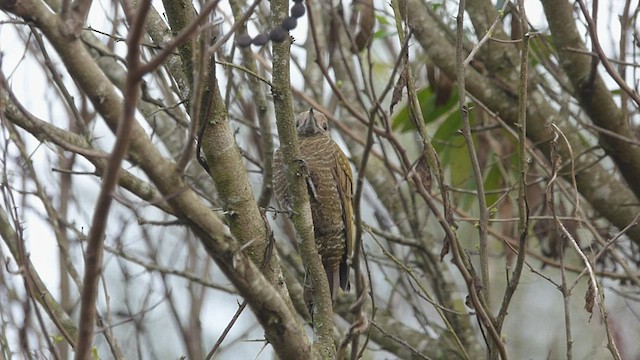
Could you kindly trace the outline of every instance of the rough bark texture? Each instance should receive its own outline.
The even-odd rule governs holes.
[[[131,131],[132,141],[130,151],[131,161],[138,164],[166,198],[178,216],[189,220],[189,225],[199,237],[205,248],[249,303],[252,308],[279,356],[283,358],[309,358],[311,348],[305,333],[285,302],[270,284],[250,258],[241,251],[236,240],[226,235],[226,230],[224,225],[187,185],[176,171],[174,165],[161,156],[140,125],[135,122]],[[122,109],[121,100],[104,74],[97,66],[79,39],[69,39],[60,32],[60,19],[39,1],[24,0],[10,3],[0,1],[0,8],[11,11],[17,15],[31,19],[45,35],[62,59],[70,74],[92,102],[94,106],[115,133]]]
[[[575,90],[575,96],[583,108],[595,125],[619,135],[624,138],[633,134],[628,122],[624,120],[622,111],[616,104],[609,90],[595,67],[592,69],[593,58],[568,49],[586,49],[581,36],[578,32],[574,19],[572,2],[563,0],[559,1],[546,0],[542,1],[551,32],[562,36],[553,36],[560,59],[560,64],[570,80]],[[616,137],[601,133],[598,140],[606,152],[614,161],[621,174],[637,197],[640,197],[640,157],[640,147]]]
[[[530,92],[527,128],[528,136],[540,149],[545,156],[550,156],[548,145],[550,134],[546,128],[547,122],[554,122],[561,125],[573,149],[573,154],[584,154],[574,159],[577,169],[588,168],[588,171],[577,172],[576,179],[579,191],[600,214],[621,229],[632,223],[637,211],[633,208],[628,206],[609,206],[613,203],[622,204],[638,204],[636,196],[624,183],[612,176],[610,171],[600,164],[595,154],[585,151],[584,143],[580,137],[578,129],[564,122],[561,117],[535,89],[535,84],[531,84]],[[445,40],[444,36],[436,36],[432,34],[440,32],[422,3],[416,0],[408,0],[410,9],[408,19],[409,26],[414,30],[416,38],[432,61],[450,77],[455,77],[455,64],[449,60],[454,57],[454,46]],[[466,74],[468,92],[496,113],[508,123],[514,125],[517,121],[517,100],[515,87],[511,88],[503,82],[498,83],[486,78],[473,68],[468,68]],[[640,228],[634,226],[627,233],[635,242],[640,244]],[[561,156],[568,161],[571,157],[567,147],[559,147]]]

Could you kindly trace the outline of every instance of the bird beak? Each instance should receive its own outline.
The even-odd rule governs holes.
[[[309,111],[309,116],[310,120],[312,120],[314,124],[318,125],[317,124],[314,116],[314,113],[312,107]]]
[[[316,129],[320,129],[320,124],[318,124],[318,121],[314,115],[313,109],[309,109],[309,117],[312,121],[313,119],[313,127]]]
[[[309,114],[306,120],[302,126],[298,129],[301,131],[305,134],[310,135],[316,133],[318,128],[317,120],[315,118],[314,113],[312,109],[310,109]]]

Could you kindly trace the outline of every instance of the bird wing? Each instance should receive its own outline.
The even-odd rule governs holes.
[[[342,214],[345,227],[346,237],[346,254],[348,259],[350,259],[353,253],[355,244],[355,230],[353,202],[353,178],[351,168],[348,159],[336,143],[333,144],[337,149],[336,164],[335,168],[336,180],[343,210]]]

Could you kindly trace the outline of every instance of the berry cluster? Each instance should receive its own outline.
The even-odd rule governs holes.
[[[262,33],[252,38],[247,34],[243,34],[236,37],[236,43],[238,47],[249,47],[250,45],[259,46],[263,46],[270,40],[274,42],[282,42],[286,39],[288,31],[293,30],[297,25],[297,19],[305,15],[305,7],[302,2],[302,0],[293,0],[294,4],[290,10],[290,16],[286,17],[281,24],[273,29],[268,33]]]

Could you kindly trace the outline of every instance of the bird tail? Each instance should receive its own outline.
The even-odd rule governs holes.
[[[339,266],[339,281],[340,286],[343,290],[347,292],[350,291],[349,271],[350,269],[349,263],[347,260],[346,253],[345,255]]]

